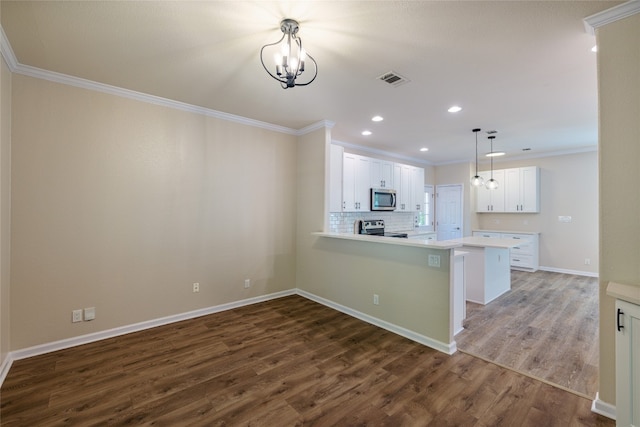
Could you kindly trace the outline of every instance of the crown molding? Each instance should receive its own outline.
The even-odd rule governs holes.
[[[298,136],[304,135],[312,132],[319,129],[331,129],[335,126],[335,122],[327,120],[323,120],[316,123],[310,125],[304,128],[297,130],[295,134]]]
[[[62,84],[104,93],[179,110],[193,113],[277,132],[297,136],[307,133],[307,129],[319,124],[315,124],[301,130],[297,130],[282,126],[273,124],[215,110],[152,95],[101,83],[93,81],[22,64],[18,62],[2,26],[0,26],[0,52],[8,66],[9,70],[14,73]],[[323,125],[329,122],[319,122]]]
[[[595,35],[595,30],[605,25],[630,16],[640,12],[640,0],[631,0],[626,2],[584,18],[583,22],[585,27],[586,32],[592,35]]]
[[[428,166],[435,165],[434,163],[426,160],[414,158],[413,157],[400,155],[399,154],[364,146],[354,144],[342,141],[336,140],[332,140],[331,143],[337,145],[348,148],[374,154],[385,156],[402,160],[408,161],[419,164],[428,165]]]

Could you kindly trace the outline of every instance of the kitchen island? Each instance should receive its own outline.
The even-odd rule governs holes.
[[[301,294],[329,306],[433,348],[450,354],[456,351],[454,336],[460,330],[464,307],[464,282],[466,277],[476,277],[475,273],[465,267],[470,251],[481,250],[480,258],[493,263],[493,248],[502,256],[506,252],[506,263],[498,263],[485,270],[497,268],[500,272],[499,277],[511,279],[507,253],[514,242],[474,237],[445,241],[441,241],[360,235],[349,233],[330,233],[318,232],[313,234],[314,265],[320,265],[324,268],[314,270],[314,287],[310,286]],[[477,258],[477,253],[470,255]]]

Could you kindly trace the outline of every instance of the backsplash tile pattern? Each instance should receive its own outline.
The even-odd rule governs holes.
[[[378,219],[384,220],[385,224],[385,231],[392,232],[410,231],[414,230],[415,213],[395,212],[362,212],[358,213],[354,212],[331,212],[329,220],[329,232],[349,233],[353,232],[354,222],[359,219],[367,220]]]

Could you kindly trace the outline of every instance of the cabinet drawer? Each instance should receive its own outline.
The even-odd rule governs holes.
[[[475,231],[471,234],[474,236],[480,237],[495,238],[500,238],[501,236],[501,234],[500,233],[490,232],[483,232]]]
[[[511,250],[511,254],[516,255],[516,254],[523,255],[528,255],[532,256],[533,254],[533,246],[531,242],[529,241],[522,241],[522,242],[517,245],[519,246],[512,247]]]
[[[512,253],[510,257],[510,264],[512,267],[516,267],[533,268],[533,257],[530,255],[526,255],[514,254]]]
[[[500,235],[502,236],[500,237],[507,239],[511,239],[530,242],[533,240],[533,235],[521,234],[504,233]]]

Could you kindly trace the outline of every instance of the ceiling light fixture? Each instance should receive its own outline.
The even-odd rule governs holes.
[[[372,117],[371,121],[372,120],[374,122],[379,122],[385,120],[380,116],[379,115]]]
[[[429,149],[425,147],[424,147],[419,150],[422,152],[427,152]]]
[[[297,86],[305,86],[314,81],[317,76],[318,70],[316,61],[310,55],[306,53],[302,46],[302,39],[296,36],[299,29],[299,23],[292,19],[283,19],[280,24],[280,28],[283,34],[281,38],[277,42],[263,46],[260,52],[260,59],[264,68],[271,77],[280,82],[282,88],[285,89]],[[314,69],[313,77],[307,82],[301,83],[296,80],[305,70],[305,65],[306,58],[310,59]],[[264,56],[265,48],[273,53],[276,74],[273,74],[266,66],[264,60]],[[270,48],[275,45],[277,48]]]
[[[494,190],[498,188],[498,183],[493,177],[493,157],[491,157],[491,176],[490,180],[488,180],[486,184],[486,188],[490,190]],[[495,139],[495,135],[494,135],[487,136],[491,143],[491,152],[493,152],[493,140]]]
[[[452,113],[456,113],[462,110],[462,108],[458,106],[453,106],[448,109],[448,112]]]
[[[473,176],[471,180],[471,184],[476,187],[480,187],[484,184],[484,180],[478,173],[478,144],[477,135],[480,130],[481,132],[481,128],[476,128],[472,130],[475,134],[476,154],[476,169],[475,176]]]
[[[364,136],[368,136],[372,134],[372,132],[368,130],[365,130],[360,133]]]

